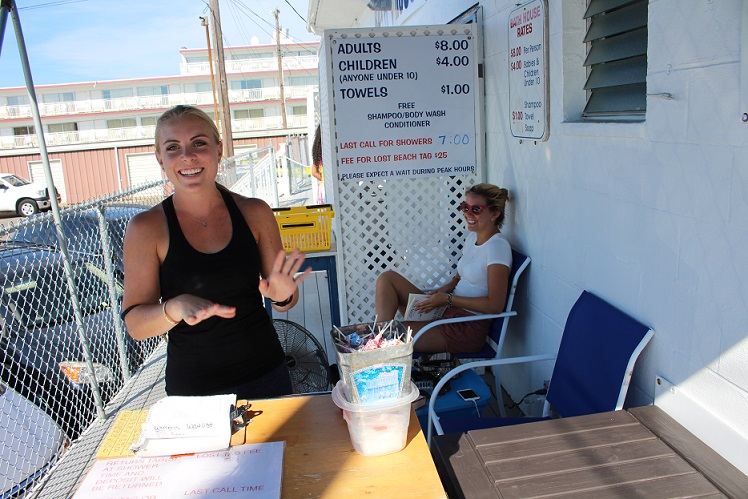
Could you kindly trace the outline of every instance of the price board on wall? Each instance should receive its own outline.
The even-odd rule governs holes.
[[[477,72],[479,51],[475,25],[447,25],[443,26],[412,26],[388,29],[354,29],[326,32],[325,37],[329,56],[335,131],[334,144],[337,149],[338,177],[340,181],[475,174],[483,142],[476,134],[477,108],[481,91]]]
[[[740,82],[739,86],[740,102],[739,115],[743,124],[748,124],[748,5],[744,4],[742,11],[742,26],[740,38]]]
[[[509,50],[509,118],[512,135],[519,138],[539,140],[546,140],[548,135],[548,115],[547,14],[545,0],[533,0],[513,10],[509,16],[508,46]]]

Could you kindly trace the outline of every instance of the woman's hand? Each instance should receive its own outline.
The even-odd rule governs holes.
[[[427,294],[447,294],[453,291],[455,285],[450,282],[442,286],[437,289],[431,291]]]
[[[428,312],[439,307],[447,305],[447,293],[437,291],[432,293],[423,301],[419,303],[415,306],[416,310],[422,313]]]
[[[196,296],[188,294],[184,294],[168,300],[164,309],[170,319],[178,322],[182,320],[189,325],[195,325],[210,317],[216,316],[224,318],[234,318],[236,311],[235,307],[218,304]]]
[[[260,280],[259,286],[259,290],[261,294],[272,301],[281,302],[285,301],[295,293],[299,285],[311,272],[311,267],[308,267],[301,275],[296,276],[305,259],[305,255],[296,248],[287,259],[286,254],[284,250],[279,251],[273,265],[271,273],[265,278]]]

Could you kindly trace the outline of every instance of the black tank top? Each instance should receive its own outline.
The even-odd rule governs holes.
[[[169,249],[160,269],[161,292],[163,301],[187,292],[213,302],[236,307],[236,316],[232,319],[212,317],[194,326],[181,322],[170,331],[167,350],[166,389],[168,395],[209,395],[221,393],[224,389],[256,379],[279,366],[284,360],[284,352],[263,303],[258,287],[260,275],[260,256],[253,234],[230,193],[220,190],[232,222],[232,237],[227,246],[215,254],[200,253],[188,243],[180,227],[171,196],[162,202],[169,229]]]

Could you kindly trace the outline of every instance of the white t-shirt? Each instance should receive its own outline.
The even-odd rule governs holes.
[[[477,234],[471,231],[467,237],[463,249],[463,254],[457,265],[457,271],[461,278],[454,290],[455,296],[476,297],[488,296],[488,283],[487,270],[489,265],[496,264],[502,264],[511,269],[512,263],[511,245],[497,233],[484,243],[476,246]]]

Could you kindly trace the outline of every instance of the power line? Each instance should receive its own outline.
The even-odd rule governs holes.
[[[269,21],[244,4],[241,0],[232,0],[232,3],[236,4],[247,12],[265,23],[274,31],[275,27],[274,24]],[[264,32],[273,39],[275,35],[270,33],[264,29],[259,25],[256,21],[252,20],[253,23],[257,25],[260,30]],[[286,36],[294,42],[299,43],[307,43],[295,37],[288,33]],[[304,20],[303,16],[301,19]]]
[[[78,3],[83,2],[89,0],[61,0],[57,1],[49,2],[45,3],[21,7],[16,6],[20,10],[29,10],[39,8],[47,7],[56,6],[74,3]]]
[[[229,3],[229,9],[234,20],[239,29],[243,31],[243,24],[239,20],[237,12],[245,16],[272,40],[275,40],[275,25],[262,17],[240,0],[231,0]],[[273,30],[272,34],[251,17],[253,16],[265,23]],[[313,72],[306,68],[301,68],[300,71],[308,76],[314,76]],[[311,43],[302,41],[287,34],[288,38],[297,43],[304,44]],[[224,35],[223,39],[225,43],[227,51],[231,52],[231,44]],[[242,34],[246,37],[245,45],[251,45],[249,34],[244,30]],[[298,59],[299,55],[293,54],[285,54],[283,58],[289,58]],[[306,48],[301,49],[313,54],[313,50]],[[243,71],[238,71],[241,75],[246,77],[248,75]]]
[[[267,24],[273,31],[275,28],[275,26],[267,20],[262,17],[255,12],[239,0],[232,0],[232,2],[240,6],[253,15]],[[275,36],[269,33],[262,28],[259,24],[253,21],[261,30],[267,32],[271,37]]]
[[[306,25],[306,21],[307,22],[305,18],[301,16],[291,3],[290,4],[289,0],[285,0],[285,1],[291,8],[301,19]]]

